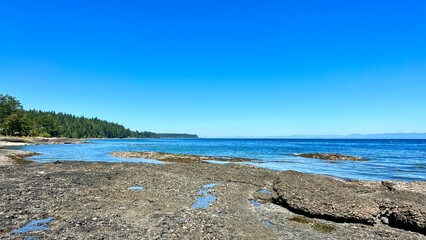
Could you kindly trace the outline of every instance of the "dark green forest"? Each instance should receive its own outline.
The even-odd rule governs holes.
[[[0,135],[11,136],[55,137],[82,138],[136,138],[185,137],[196,137],[196,135],[184,134],[158,134],[146,131],[141,132],[137,131],[133,131],[119,124],[110,122],[96,118],[89,118],[76,116],[71,114],[59,113],[52,111],[24,110],[19,100],[11,96],[0,94]]]

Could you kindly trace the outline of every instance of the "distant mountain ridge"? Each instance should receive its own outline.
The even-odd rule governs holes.
[[[426,139],[426,133],[383,133],[379,134],[362,134],[340,135],[296,135],[281,137],[284,138],[309,138],[330,139]]]
[[[383,134],[368,134],[364,135],[360,134],[354,134],[346,136],[345,138],[352,138],[371,139],[426,139],[426,133],[385,133]]]

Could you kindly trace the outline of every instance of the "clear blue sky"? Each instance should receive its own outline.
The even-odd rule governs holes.
[[[222,1],[218,0],[144,1],[6,1],[0,0],[0,93],[12,95],[20,99],[26,109],[53,110],[118,122],[134,130],[147,130],[159,132],[181,132],[196,133],[203,137],[261,136],[279,136],[297,134],[333,134],[403,132],[426,132],[426,1],[422,0],[286,1]]]

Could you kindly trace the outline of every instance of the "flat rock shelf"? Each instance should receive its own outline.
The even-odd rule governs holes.
[[[201,162],[186,164],[107,163],[97,162],[53,162],[42,164],[16,164],[0,167],[0,239],[17,239],[14,231],[34,220],[53,219],[45,230],[22,233],[18,238],[61,239],[71,238],[80,239],[268,239],[425,239],[425,182],[388,182],[346,181],[321,175],[312,175],[289,171],[280,172],[239,164],[220,165]],[[194,201],[205,192],[200,193],[200,187],[210,183],[220,183],[216,187],[208,188],[207,194],[213,194],[216,200],[206,208],[193,208]],[[132,191],[127,188],[136,185],[145,187],[143,191]]]
[[[109,154],[116,157],[125,158],[138,158],[151,159],[163,161],[167,162],[184,163],[190,163],[206,161],[212,161],[233,162],[249,162],[254,159],[245,158],[225,157],[203,156],[199,155],[181,154],[177,154],[158,152],[113,152]]]
[[[310,158],[323,160],[328,161],[364,161],[368,160],[362,157],[354,156],[349,156],[340,154],[332,153],[296,153],[298,154],[293,154],[293,156],[297,156],[305,158]]]

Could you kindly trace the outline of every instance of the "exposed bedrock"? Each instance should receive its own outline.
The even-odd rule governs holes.
[[[361,157],[355,156],[349,156],[340,154],[332,153],[303,153],[301,154],[294,154],[292,155],[306,158],[311,158],[329,161],[335,161],[339,160],[348,161],[366,161],[366,159]]]
[[[371,225],[381,222],[390,226],[418,232],[426,235],[426,208],[425,203],[426,195],[424,189],[426,189],[426,182],[413,182],[409,183],[397,182],[347,181],[327,176],[307,174],[291,171],[285,171],[280,174],[273,184],[273,201],[277,204],[287,208],[294,212],[308,216],[339,222],[344,222],[361,223]]]
[[[178,154],[158,152],[113,152],[109,154],[116,157],[125,158],[138,158],[153,159],[161,161],[169,162],[182,163],[189,163],[200,162],[208,160],[222,161],[227,162],[249,162],[253,160],[248,158],[224,157],[204,156],[200,155],[182,154]]]

